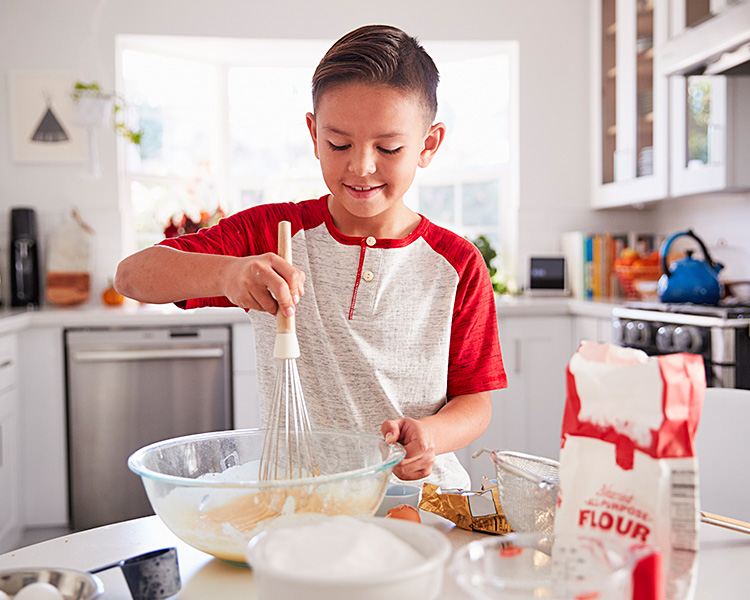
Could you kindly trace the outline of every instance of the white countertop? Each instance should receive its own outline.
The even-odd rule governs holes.
[[[569,315],[607,318],[611,317],[611,312],[613,308],[620,306],[626,301],[622,300],[603,300],[597,301],[579,300],[568,297],[554,297],[498,296],[496,303],[498,317],[513,316],[560,316]]]
[[[45,306],[31,310],[7,307],[0,309],[0,335],[32,327],[123,327],[168,326],[182,323],[197,324],[229,324],[249,321],[244,310],[237,308],[204,308],[185,311],[172,304],[154,305],[127,300],[121,307],[106,307],[93,301],[83,305],[67,308]],[[619,304],[615,302],[574,300],[566,297],[532,298],[524,297],[498,296],[496,304],[499,317],[565,316],[572,315],[606,318],[611,317],[611,310]]]
[[[121,327],[166,326],[184,323],[193,325],[206,324],[230,324],[236,322],[249,322],[246,312],[238,308],[205,308],[190,310],[183,310],[172,304],[157,305],[126,301],[123,305],[116,307],[88,304],[69,308],[47,307],[36,308],[31,310],[6,308],[0,311],[0,334],[32,327],[48,327],[52,326],[71,327]]]
[[[27,567],[67,567],[86,571],[150,551],[173,546],[177,548],[183,590],[175,597],[185,600],[204,600],[210,598],[253,600],[257,595],[251,569],[230,564],[194,549],[175,537],[155,515],[89,530],[57,538],[0,555],[0,569],[13,569]],[[745,598],[750,588],[750,535],[736,532],[701,523],[696,600]],[[435,515],[421,511],[424,523],[445,533],[455,549],[474,539],[482,539],[486,534],[468,532]],[[106,600],[130,600],[130,594],[120,569],[112,569],[99,574],[105,588]],[[457,600],[467,597],[450,577],[446,575],[440,600]]]

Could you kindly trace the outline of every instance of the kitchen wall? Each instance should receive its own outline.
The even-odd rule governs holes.
[[[693,223],[709,244],[721,234],[730,237],[731,243],[749,245],[737,221],[748,223],[749,198],[673,201],[654,208],[589,211],[589,36],[588,1],[582,0],[521,2],[517,0],[477,0],[464,8],[447,0],[380,0],[376,3],[296,0],[265,2],[254,0],[112,0],[103,3],[99,0],[0,0],[0,268],[0,272],[7,274],[8,214],[11,206],[30,206],[37,209],[43,245],[50,230],[58,224],[73,205],[96,231],[96,260],[93,285],[95,302],[124,252],[118,190],[116,140],[111,131],[97,131],[103,175],[97,182],[83,178],[81,166],[19,164],[11,160],[9,139],[8,74],[16,70],[65,71],[82,78],[94,72],[105,87],[115,87],[114,48],[116,34],[164,34],[231,37],[333,39],[361,24],[378,22],[394,24],[425,40],[460,39],[519,40],[520,49],[520,195],[517,255],[519,262],[531,252],[558,250],[560,232],[573,229],[596,230],[669,230]],[[102,10],[94,55],[89,51],[92,15],[99,6]],[[7,277],[3,277],[4,299],[8,298]]]

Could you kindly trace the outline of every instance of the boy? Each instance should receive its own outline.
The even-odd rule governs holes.
[[[391,26],[364,26],[342,37],[324,56],[312,77],[313,111],[305,117],[329,194],[317,200],[254,207],[225,218],[212,228],[161,242],[121,261],[114,284],[122,294],[149,303],[175,302],[184,308],[237,305],[248,310],[255,330],[261,398],[271,398],[276,370],[272,360],[277,310],[295,314],[301,357],[296,361],[313,426],[382,433],[387,442],[400,441],[408,452],[393,474],[404,480],[427,479],[446,488],[470,488],[468,475],[452,453],[476,439],[486,428],[491,417],[490,390],[507,386],[500,352],[493,292],[482,256],[470,242],[433,224],[407,207],[403,200],[418,167],[427,167],[445,136],[445,124],[435,123],[438,72],[432,60],[414,38]],[[292,222],[294,267],[276,256],[277,223],[283,219]]]

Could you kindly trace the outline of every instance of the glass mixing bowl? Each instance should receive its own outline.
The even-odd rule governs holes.
[[[305,521],[323,515],[372,516],[381,504],[392,469],[405,457],[405,449],[400,444],[388,444],[378,435],[335,430],[315,430],[313,452],[320,470],[320,476],[304,479],[260,481],[258,475],[265,430],[249,429],[198,434],[162,441],[142,448],[130,455],[128,467],[141,477],[150,502],[155,512],[173,533],[193,547],[227,561],[244,564],[247,544],[255,535],[267,529]]]

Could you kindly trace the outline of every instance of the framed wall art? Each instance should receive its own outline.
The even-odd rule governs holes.
[[[10,106],[11,155],[13,160],[25,162],[82,162],[86,159],[84,130],[75,124],[74,107],[70,94],[76,79],[72,74],[35,71],[10,72],[9,81]]]

